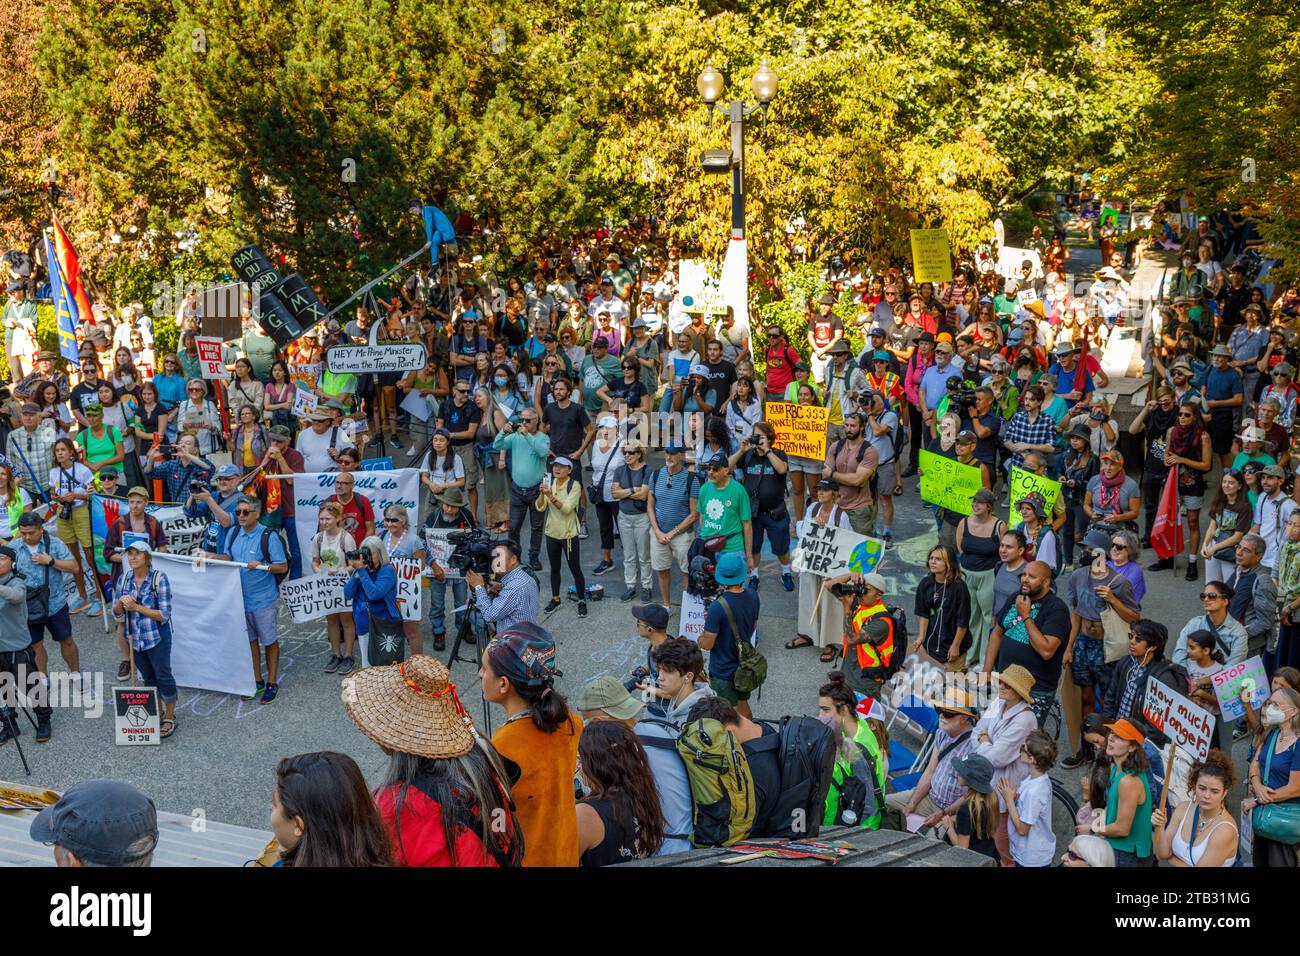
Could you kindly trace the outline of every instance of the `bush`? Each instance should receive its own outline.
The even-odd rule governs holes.
[[[784,331],[791,346],[807,360],[810,351],[807,344],[808,324],[808,302],[815,302],[830,289],[830,283],[825,280],[823,265],[809,262],[796,264],[779,277],[773,291],[760,293],[759,300],[751,311],[751,343],[756,375],[761,379],[766,373],[767,325],[776,324]],[[833,310],[844,324],[847,338],[855,355],[865,346],[865,337],[851,326],[859,314],[850,294],[844,294]]]

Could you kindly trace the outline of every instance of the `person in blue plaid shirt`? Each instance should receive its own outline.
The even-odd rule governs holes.
[[[143,541],[134,541],[126,548],[126,559],[129,571],[119,577],[114,593],[113,613],[125,616],[125,634],[134,652],[134,663],[143,685],[157,687],[162,713],[160,737],[167,738],[176,730],[175,708],[177,689],[171,666],[172,630],[171,624],[172,594],[167,575],[152,569],[152,559],[148,544]]]
[[[1007,459],[1008,475],[1011,467],[1024,467],[1024,453],[1035,451],[1050,455],[1055,450],[1056,426],[1052,418],[1042,412],[1042,405],[1045,395],[1043,389],[1036,384],[1026,388],[1021,398],[1021,407],[1010,420],[1003,442],[1012,455]]]

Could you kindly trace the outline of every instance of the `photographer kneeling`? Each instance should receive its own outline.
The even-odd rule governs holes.
[[[429,582],[430,618],[434,651],[445,650],[445,636],[447,631],[446,608],[446,588],[450,584],[455,608],[466,605],[468,589],[463,571],[468,569],[445,568],[430,557],[427,567],[433,579]],[[459,487],[453,487],[436,496],[437,505],[426,517],[424,527],[426,531],[472,531],[478,527],[473,515],[466,507],[465,495]],[[481,615],[474,611],[473,616],[474,631],[467,639],[469,643],[475,643],[486,631]],[[460,613],[455,618],[455,627],[460,627]],[[452,541],[458,552],[461,546],[457,541]]]
[[[492,552],[491,573],[495,580],[490,587],[485,586],[485,579],[478,571],[467,570],[465,576],[467,584],[475,590],[476,605],[485,622],[494,625],[498,633],[517,623],[524,622],[536,624],[540,609],[540,590],[538,580],[520,565],[521,547],[512,538],[495,545]]]
[[[405,657],[404,631],[397,601],[397,576],[383,542],[378,537],[372,536],[363,540],[356,551],[348,552],[346,557],[351,573],[344,587],[344,597],[353,602],[354,616],[358,621],[358,634],[362,633],[361,616],[356,614],[359,604],[364,605],[368,654],[364,654],[366,667],[396,663]]]

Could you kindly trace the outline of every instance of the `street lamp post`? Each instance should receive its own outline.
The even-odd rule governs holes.
[[[751,87],[757,102],[749,106],[740,100],[733,100],[727,106],[730,129],[730,150],[706,150],[700,158],[705,172],[720,174],[730,172],[732,177],[732,239],[743,239],[745,234],[744,199],[744,132],[745,120],[756,111],[765,111],[776,94],[778,79],[765,58],[751,81]],[[709,61],[697,79],[697,90],[711,112],[721,99],[725,80]]]

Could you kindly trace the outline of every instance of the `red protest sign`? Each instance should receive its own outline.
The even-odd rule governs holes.
[[[229,374],[222,361],[223,347],[222,340],[218,337],[197,336],[195,338],[203,379],[229,379]]]

